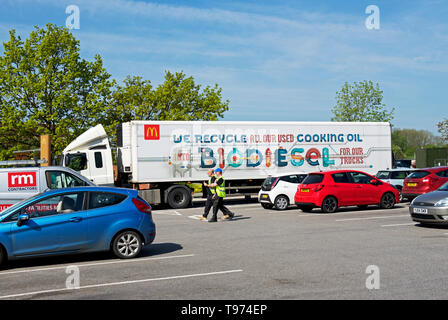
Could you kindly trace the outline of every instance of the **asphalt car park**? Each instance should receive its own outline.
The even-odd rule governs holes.
[[[293,207],[283,211],[263,209],[259,203],[228,199],[226,203],[236,214],[234,219],[213,224],[197,220],[203,211],[203,201],[196,201],[193,207],[179,210],[154,208],[152,215],[158,230],[154,243],[143,250],[138,258],[126,260],[117,259],[106,253],[87,254],[40,259],[12,261],[0,272],[0,299],[133,299],[175,300],[302,299],[447,299],[448,278],[444,268],[448,251],[448,229],[444,227],[422,227],[410,218],[408,203],[400,203],[392,209],[384,210],[372,205],[362,211],[355,207],[346,207],[333,214],[324,214],[318,209],[308,214]],[[369,288],[366,284],[370,276],[369,266],[378,267],[379,289]],[[72,281],[76,275],[79,281]]]

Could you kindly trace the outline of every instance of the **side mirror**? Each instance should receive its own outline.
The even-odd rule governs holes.
[[[381,182],[375,179],[372,179],[370,182],[370,184],[377,186],[377,185],[381,185]]]
[[[26,223],[30,218],[28,214],[23,214],[19,215],[18,219],[17,224],[19,227]]]

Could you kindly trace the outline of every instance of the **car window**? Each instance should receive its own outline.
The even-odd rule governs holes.
[[[415,171],[411,173],[407,178],[418,179],[425,177],[431,173],[427,171]]]
[[[445,171],[441,171],[435,174],[438,176],[441,177],[448,177],[448,170],[443,170]]]
[[[8,218],[7,221],[16,221],[21,213],[25,213],[29,215],[30,219],[50,216],[54,215],[74,212],[83,210],[83,206],[84,194],[82,191],[77,193],[73,193],[60,195],[49,197],[39,201],[27,206],[21,210],[17,212]]]
[[[95,209],[114,205],[119,203],[123,201],[126,197],[126,195],[119,194],[115,193],[97,192],[90,192],[89,201],[89,209]]]
[[[301,182],[304,184],[317,184],[322,182],[324,178],[324,175],[322,174],[310,174]]]
[[[439,188],[438,190],[441,191],[448,191],[448,182],[446,183]]]
[[[384,180],[385,179],[389,179],[390,172],[388,171],[379,171],[376,175],[377,178],[380,179]]]
[[[265,190],[270,190],[272,186],[275,182],[277,178],[275,177],[270,176],[266,178],[262,185],[262,189]]]
[[[307,176],[307,174],[299,174],[301,175],[297,175],[298,183],[302,183],[303,181]]]
[[[408,173],[407,171],[394,171],[392,172],[391,173],[391,179],[405,179],[407,177]]]
[[[282,176],[280,179],[280,181],[283,181],[291,183],[296,183],[294,184],[300,183],[300,182],[297,177],[296,175],[290,175],[286,176]]]
[[[57,189],[64,188],[81,186],[85,186],[86,185],[85,181],[84,181],[73,175],[67,172],[61,171],[47,171],[46,174],[47,185],[49,189]]]
[[[338,173],[335,173],[331,175],[335,183],[351,183],[351,182],[347,174],[348,173],[342,172]]]
[[[348,174],[350,174],[352,178],[354,183],[361,184],[369,184],[372,179],[373,178],[363,173],[355,172],[351,172]]]

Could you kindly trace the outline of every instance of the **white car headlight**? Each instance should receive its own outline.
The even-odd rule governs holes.
[[[434,206],[439,207],[448,207],[448,198],[444,198],[446,199],[443,199],[439,201],[437,203],[436,202]]]

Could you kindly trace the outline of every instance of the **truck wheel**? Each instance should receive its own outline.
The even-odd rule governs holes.
[[[287,209],[289,205],[289,201],[287,197],[283,195],[278,195],[280,196],[277,196],[274,202],[274,205],[277,210],[283,210]]]
[[[142,248],[142,241],[140,237],[136,232],[128,230],[129,231],[124,231],[117,235],[114,240],[112,245],[112,249],[114,253],[118,258],[123,259],[130,259],[136,257],[140,252]]]
[[[167,201],[170,207],[174,209],[179,209],[188,207],[191,201],[191,194],[184,188],[173,188],[169,193],[167,197]]]
[[[335,213],[338,208],[338,202],[336,198],[332,196],[328,196],[330,197],[325,198],[322,203],[321,208],[324,213]]]

